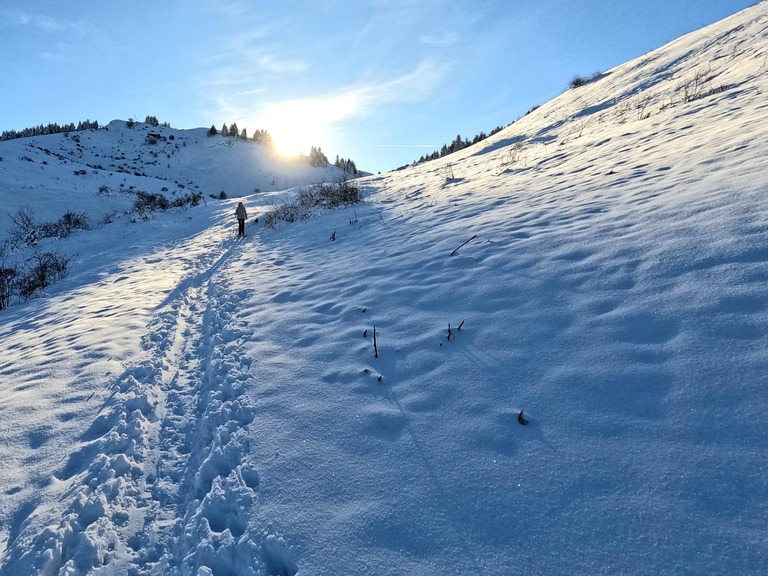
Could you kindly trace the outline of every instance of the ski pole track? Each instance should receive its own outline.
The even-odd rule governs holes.
[[[250,520],[258,501],[259,473],[248,459],[250,443],[248,428],[255,415],[242,393],[253,383],[249,371],[253,360],[237,350],[246,333],[236,314],[239,303],[248,293],[229,293],[219,269],[243,249],[230,246],[217,261],[200,264],[198,271],[173,290],[149,326],[141,344],[147,359],[128,369],[111,384],[113,391],[110,401],[82,436],[83,444],[53,476],[65,485],[60,523],[43,529],[27,552],[19,551],[2,573],[13,573],[13,565],[44,576],[92,574],[168,575],[293,574],[299,571],[283,539],[262,531]]]

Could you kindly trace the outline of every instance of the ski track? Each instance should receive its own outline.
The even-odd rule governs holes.
[[[86,573],[145,575],[230,574],[244,573],[295,574],[298,569],[283,539],[262,532],[249,520],[258,501],[259,473],[250,463],[248,426],[255,414],[242,393],[249,384],[252,359],[239,351],[245,328],[237,318],[238,303],[246,294],[229,292],[218,273],[240,249],[231,239],[220,258],[181,282],[168,296],[150,323],[141,343],[146,359],[128,369],[110,384],[111,399],[81,438],[85,442],[54,475],[58,481],[69,484],[63,492],[59,525],[45,528],[19,557],[7,559],[1,574],[36,573],[46,576]]]

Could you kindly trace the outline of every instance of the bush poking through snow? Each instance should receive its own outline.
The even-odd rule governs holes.
[[[69,211],[62,216],[57,222],[41,224],[40,229],[40,233],[43,238],[53,237],[64,238],[69,237],[74,230],[84,230],[88,229],[88,219],[85,213],[76,213]]]
[[[168,199],[163,195],[139,191],[137,194],[137,198],[132,209],[141,216],[160,210],[167,210],[170,206]]]
[[[569,89],[573,89],[584,86],[598,79],[602,76],[602,72],[594,72],[590,77],[586,77],[578,75],[575,75],[571,80],[568,87]]]
[[[164,211],[173,208],[182,208],[188,205],[193,206],[198,206],[204,194],[200,193],[192,193],[176,198],[170,202],[165,196],[161,194],[138,191],[136,200],[134,204],[132,212],[136,214],[141,219],[149,219],[150,215],[157,211]]]
[[[25,206],[18,209],[17,212],[9,216],[12,224],[11,237],[12,241],[30,245],[36,242],[38,238],[38,231],[34,216],[30,207]]]
[[[58,279],[63,279],[67,274],[71,259],[57,253],[36,251],[28,262],[29,267],[20,273],[15,281],[15,292],[24,300],[29,300],[40,290],[44,289]]]
[[[0,265],[0,310],[7,308],[10,304],[10,299],[14,292],[16,282],[16,278],[18,273],[16,267],[8,267],[4,265]]]
[[[318,182],[300,192],[298,197],[299,205],[304,208],[312,208],[316,207],[327,208],[332,208],[360,202],[361,198],[359,188],[345,177],[334,183],[326,183]]]
[[[75,213],[71,211],[67,212],[56,222],[38,224],[30,208],[23,207],[10,217],[13,227],[11,233],[11,241],[31,246],[44,238],[67,238],[75,229],[88,229],[88,220],[85,213]]]
[[[507,150],[499,166],[499,174],[506,172],[513,165],[522,159],[523,147],[523,141],[518,141],[511,145]]]
[[[273,230],[279,221],[293,222],[310,217],[314,208],[327,209],[362,202],[362,196],[357,185],[349,181],[346,177],[343,177],[335,183],[316,183],[307,188],[301,190],[293,202],[273,206],[271,210],[264,215],[264,226]]]

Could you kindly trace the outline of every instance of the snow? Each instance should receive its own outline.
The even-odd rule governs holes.
[[[112,122],[107,130],[45,137],[0,143],[0,233],[19,206],[29,206],[45,221],[71,210],[88,212],[93,228],[38,245],[73,257],[70,275],[47,288],[43,296],[0,310],[0,439],[0,575],[37,574],[231,575],[236,574],[763,574],[768,560],[768,416],[764,377],[768,362],[768,214],[767,177],[768,3],[763,2],[560,95],[489,139],[440,161],[358,180],[366,201],[271,230],[249,221],[246,239],[236,239],[235,205],[242,197],[252,220],[300,185],[335,175],[263,156],[259,146],[188,131]],[[134,199],[130,189],[152,192],[204,192],[205,204],[140,221],[119,215]],[[147,145],[146,131],[160,133],[166,140]],[[224,189],[230,200],[212,200]]]

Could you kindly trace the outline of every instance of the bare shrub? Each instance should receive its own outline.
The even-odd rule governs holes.
[[[691,76],[684,79],[678,86],[678,91],[682,93],[682,101],[685,103],[701,98],[706,95],[713,93],[714,91],[705,92],[706,85],[716,76],[711,72],[711,68],[701,69]]]
[[[571,80],[568,87],[570,89],[574,89],[588,84],[598,79],[602,76],[602,72],[594,72],[591,76],[587,77],[578,75],[575,75]]]
[[[298,204],[292,204],[284,203],[282,204],[273,204],[271,209],[263,217],[264,226],[269,229],[275,229],[279,221],[292,222],[305,218],[305,211],[301,210]]]
[[[510,145],[500,163],[499,168],[502,173],[510,167],[522,159],[523,145],[523,141],[517,141],[511,147]]]
[[[278,221],[293,222],[307,218],[312,214],[312,210],[316,208],[327,209],[362,202],[362,196],[357,185],[344,176],[334,183],[328,183],[318,182],[300,191],[293,202],[289,202],[278,205],[274,205],[270,211],[263,216],[264,226],[271,229],[276,227]]]
[[[200,201],[203,197],[203,193],[192,193],[176,198],[170,203],[170,207],[179,208],[184,207],[188,205],[193,206],[199,205]]]
[[[307,189],[300,191],[298,198],[299,205],[304,208],[320,207],[325,208],[331,208],[351,204],[361,201],[359,188],[344,177],[334,183],[325,183],[319,182],[314,184]]]
[[[39,237],[38,225],[30,207],[25,206],[20,208],[14,213],[9,216],[12,224],[11,236],[12,240],[29,245],[36,243]]]
[[[141,191],[137,191],[137,200],[134,202],[133,211],[142,217],[147,217],[148,214],[159,210],[166,210],[170,207],[170,203],[166,197],[161,194],[149,193]]]
[[[637,120],[644,120],[650,117],[651,115],[650,111],[648,111],[648,106],[652,103],[653,99],[653,95],[647,94],[638,95],[635,102],[635,107],[637,111]]]
[[[16,278],[18,274],[16,267],[9,267],[4,264],[0,264],[0,310],[7,308],[10,304],[10,299],[14,292],[16,284]]]
[[[40,226],[40,235],[44,238],[53,237],[64,238],[69,237],[74,230],[84,230],[88,229],[88,219],[85,213],[76,213],[69,211],[62,216],[58,221],[51,223],[45,223]]]
[[[31,298],[40,290],[44,289],[58,279],[63,279],[67,275],[71,259],[65,257],[57,253],[36,251],[30,259],[28,263],[29,267],[19,275],[16,281],[16,291],[22,299],[27,300]]]

